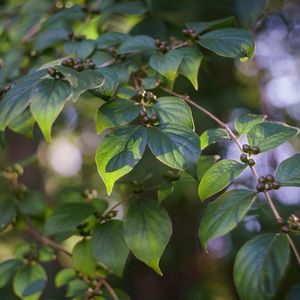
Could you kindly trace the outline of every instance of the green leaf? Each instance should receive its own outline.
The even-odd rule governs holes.
[[[75,279],[77,275],[75,270],[71,268],[65,268],[58,272],[56,276],[55,277],[55,285],[58,289],[59,288],[65,285],[71,281],[71,280]]]
[[[159,118],[159,125],[176,125],[180,124],[180,126],[188,127],[194,130],[194,124],[191,110],[189,106],[185,102],[178,98],[169,96],[170,97],[164,97],[158,98],[153,105],[147,108],[147,114],[155,113],[154,112],[158,114]]]
[[[87,203],[79,203],[75,202],[73,203],[66,203],[56,208],[52,214],[47,220],[45,224],[44,232],[46,235],[50,235],[58,233],[76,229],[76,226],[83,222],[86,219],[94,213],[94,209],[93,206]]]
[[[19,206],[20,211],[23,213],[30,216],[42,216],[46,209],[46,202],[43,195],[40,192],[32,190],[27,195],[23,197],[22,201],[20,201]]]
[[[247,134],[254,126],[263,122],[266,118],[266,116],[264,115],[246,114],[242,114],[235,120],[234,125],[236,130],[240,135],[245,134]]]
[[[47,275],[43,267],[38,264],[33,265],[26,265],[21,268],[17,273],[14,278],[13,283],[13,288],[16,295],[22,299],[27,300],[39,300],[42,291],[45,287],[47,279]]]
[[[196,168],[197,162],[201,152],[200,149],[200,144],[198,136],[193,132],[193,130],[180,124],[178,125],[174,125],[148,128],[148,145],[151,151],[156,157],[159,160],[163,163],[175,169],[186,171],[192,170]]]
[[[285,297],[284,300],[298,300],[300,297],[300,284],[299,282],[295,284],[294,284]]]
[[[119,289],[114,289],[114,291],[120,300],[131,300],[131,299],[128,294],[123,291]],[[113,296],[106,290],[105,291],[104,289],[103,294],[105,298],[105,300],[115,300],[111,297]]]
[[[300,154],[297,154],[281,162],[277,168],[275,175],[275,180],[279,182],[283,186],[291,186],[300,187]]]
[[[218,142],[223,139],[229,139],[229,137],[227,133],[224,129],[220,128],[215,128],[213,129],[209,129],[202,133],[200,137],[200,142],[201,148],[202,150],[206,148],[208,146],[214,143]]]
[[[54,122],[62,110],[65,104],[72,96],[72,90],[70,85],[66,80],[45,79],[40,81],[35,90],[34,95],[31,99],[31,103],[30,107],[32,114],[37,122],[47,142],[51,143],[51,129]]]
[[[199,231],[200,241],[204,248],[207,248],[207,244],[209,240],[222,236],[226,234],[236,227],[246,214],[252,205],[255,200],[256,193],[248,190],[236,189],[237,190],[232,190],[225,193],[212,202],[209,203],[204,212],[204,214],[201,220]]]
[[[158,188],[157,191],[158,202],[159,204],[165,199],[169,197],[172,193],[174,189],[174,184],[170,182],[164,181],[166,182],[161,183]]]
[[[199,181],[201,180],[203,176],[209,168],[210,168],[221,158],[217,155],[201,155],[199,158],[197,165],[197,177]]]
[[[242,164],[234,160],[221,160],[211,167],[204,175],[200,183],[198,191],[201,200],[204,200],[211,196],[212,196],[222,190],[232,182],[247,166],[246,164]]]
[[[124,222],[124,234],[125,240],[129,248],[137,258],[145,263],[156,271],[159,275],[163,275],[158,264],[166,246],[170,239],[172,232],[172,225],[167,212],[154,201],[141,199],[143,200],[135,200],[130,207]]]
[[[56,258],[55,250],[52,248],[45,246],[39,250],[38,259],[39,262],[49,262],[55,260]]]
[[[67,41],[69,37],[69,33],[68,31],[63,29],[64,28],[52,28],[48,30],[40,33],[39,33],[37,37],[34,42],[33,49],[37,51],[41,52],[48,48],[52,47],[56,44],[63,41]]]
[[[47,70],[42,70],[35,72],[28,75],[19,80],[15,86],[4,96],[0,103],[0,130],[4,130],[5,127],[19,116],[26,108],[29,104],[29,102],[32,96],[32,92],[36,86],[43,77],[47,74]]]
[[[183,58],[183,57],[179,50],[170,50],[172,51],[168,51],[166,54],[158,53],[154,53],[150,58],[149,63],[151,67],[159,73],[164,76],[168,79],[172,81],[175,80],[178,70],[179,67]]]
[[[106,49],[117,45],[125,41],[128,37],[128,35],[120,32],[106,32],[108,33],[103,33],[96,41],[96,45],[97,49]]]
[[[74,279],[69,282],[67,288],[66,297],[71,298],[73,299],[74,297],[81,299],[85,295],[87,290],[88,290],[89,286],[87,283],[79,279]]]
[[[2,199],[0,199],[0,232],[10,224],[15,216],[16,213],[15,208],[15,207],[11,198],[8,198],[2,197]]]
[[[206,33],[200,36],[197,42],[203,47],[212,51],[221,56],[232,58],[238,57],[244,60],[246,59],[250,59],[254,56],[255,46],[253,39],[247,31],[242,29],[237,29],[227,28],[225,29],[220,29]]]
[[[103,86],[105,81],[103,75],[98,72],[95,70],[84,70],[81,72],[79,72],[71,68],[63,66],[57,66],[56,69],[63,74],[70,83],[72,87],[73,96],[72,99],[74,102],[79,98],[81,94],[88,90],[92,90],[100,87]]]
[[[77,243],[74,247],[72,251],[72,255],[73,263],[76,269],[84,274],[88,276],[93,277],[95,276],[96,266],[96,260],[93,255],[92,250],[92,243],[91,239],[87,239],[89,240],[83,240]]]
[[[217,29],[230,27],[234,26],[236,22],[235,18],[231,16],[223,19],[213,21],[205,22],[190,22],[186,24],[186,26],[188,29],[192,29],[198,32],[199,33],[201,33],[205,31],[215,30]]]
[[[249,132],[247,136],[250,146],[259,146],[260,152],[264,152],[272,149],[277,147],[296,135],[297,135],[300,129],[293,127],[289,126],[283,123],[275,122],[264,122],[254,126]]]
[[[101,96],[112,96],[115,92],[117,88],[119,83],[119,79],[117,73],[114,71],[110,69],[104,68],[100,68],[95,70],[100,73],[104,78],[104,84],[97,88],[91,91],[91,92],[95,92],[99,94]]]
[[[85,59],[89,57],[93,52],[96,46],[96,42],[93,40],[84,40],[79,43],[79,46],[76,50],[75,54],[79,57],[83,59]]]
[[[97,133],[100,134],[106,129],[128,124],[137,118],[142,107],[141,105],[131,100],[120,99],[116,99],[106,103],[100,107],[97,113],[96,119],[96,123]]]
[[[100,175],[106,185],[107,193],[110,195],[112,191],[115,181],[131,171],[139,161],[141,159],[145,149],[147,141],[147,132],[145,127],[134,125],[127,125],[127,126],[115,129],[110,133],[103,137],[97,150],[95,158],[99,175]]]
[[[123,42],[120,46],[119,50],[118,51],[119,54],[124,54],[141,52],[148,51],[152,51],[156,49],[155,42],[151,37],[143,35],[137,35],[139,36],[130,37]]]
[[[198,74],[199,70],[203,57],[202,53],[197,49],[196,48],[186,47],[181,47],[183,48],[179,48],[179,51],[182,55],[183,56],[178,72],[190,80],[196,90],[198,90]]]
[[[1,289],[7,285],[7,284],[14,274],[15,274],[22,263],[22,261],[18,259],[10,259],[0,263],[0,289]]]
[[[273,298],[280,282],[288,265],[290,253],[287,235],[281,234],[274,234],[269,233],[265,234],[262,234],[247,242],[238,252],[234,265],[234,281],[241,299],[246,300],[265,300]]]
[[[102,10],[103,13],[116,13],[132,15],[142,15],[146,13],[147,12],[147,8],[144,3],[137,1],[129,1],[131,2],[127,2],[117,3],[104,8]]]
[[[9,123],[8,127],[13,131],[21,134],[27,137],[27,138],[31,138],[35,122],[35,121],[29,109],[26,109],[17,117]]]
[[[125,265],[129,252],[128,248],[124,240],[122,222],[118,220],[112,220],[101,224],[97,225],[94,231],[92,238],[92,247],[94,256],[105,265],[105,266],[119,277],[122,277],[123,272]]]

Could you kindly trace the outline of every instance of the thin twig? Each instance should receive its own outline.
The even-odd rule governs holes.
[[[113,289],[106,280],[103,280],[102,285],[103,283],[103,285],[107,290],[111,296],[112,296],[113,300],[119,300],[119,299],[114,290]]]
[[[289,236],[291,235],[287,235],[288,237],[289,243],[292,249],[297,261],[299,268],[300,266],[300,256],[297,249],[295,244],[291,237]]]

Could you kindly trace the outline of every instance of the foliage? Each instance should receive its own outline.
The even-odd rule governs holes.
[[[255,46],[252,36],[247,30],[236,27],[234,17],[208,22],[189,22],[176,39],[158,40],[146,34],[133,35],[126,32],[104,31],[111,17],[128,15],[143,16],[149,12],[148,1],[140,2],[87,1],[88,5],[78,5],[76,1],[71,5],[51,6],[51,1],[42,1],[33,9],[37,1],[28,1],[22,8],[6,6],[9,22],[15,25],[15,37],[3,37],[12,50],[4,55],[0,81],[10,83],[1,90],[0,113],[0,129],[3,134],[9,129],[31,138],[35,122],[47,142],[51,144],[53,132],[57,132],[58,120],[66,108],[87,105],[90,98],[96,99],[95,130],[100,136],[98,148],[95,154],[95,164],[109,196],[124,176],[140,165],[148,150],[168,170],[157,189],[157,200],[144,197],[146,179],[135,178],[131,194],[113,208],[93,190],[65,202],[59,202],[53,207],[38,203],[39,195],[32,202],[33,193],[18,179],[23,172],[22,163],[7,167],[1,174],[10,187],[0,200],[0,230],[26,230],[40,244],[72,257],[71,265],[60,270],[55,277],[56,288],[66,286],[66,299],[130,299],[124,291],[112,289],[107,279],[112,273],[121,278],[130,252],[159,274],[164,274],[159,263],[172,234],[172,222],[162,202],[172,194],[176,182],[184,183],[184,177],[197,184],[199,197],[202,201],[209,199],[199,227],[199,238],[205,250],[211,240],[229,233],[236,228],[258,203],[261,194],[269,203],[278,227],[267,233],[259,234],[243,245],[236,256],[233,273],[237,290],[242,300],[269,299],[275,296],[290,260],[290,247],[297,254],[291,235],[300,231],[299,219],[293,215],[286,220],[282,218],[268,192],[284,186],[300,186],[300,160],[299,153],[287,159],[278,166],[275,176],[257,177],[254,155],[274,149],[298,134],[299,129],[283,123],[267,121],[265,116],[250,114],[241,115],[236,118],[233,129],[188,97],[174,92],[178,77],[186,77],[194,88],[198,89],[198,73],[203,60],[208,56],[217,59],[215,55],[244,61],[253,59]],[[18,257],[0,263],[0,288],[12,284],[15,295],[22,299],[40,299],[48,279],[43,262],[57,258],[52,252],[48,253],[43,247],[27,244]],[[235,142],[241,153],[241,162],[202,154],[202,150],[224,140]],[[219,127],[205,130],[199,135],[196,131],[190,105],[211,117]],[[257,186],[242,190],[234,185],[227,189],[246,168],[253,172]],[[95,22],[99,25],[94,36],[82,36],[79,29]],[[126,201],[130,203],[124,217],[117,215],[117,208]],[[62,243],[71,237],[77,237],[77,241],[70,252]],[[25,61],[19,69],[7,58],[14,54],[14,62]],[[23,12],[35,10],[23,25]],[[247,136],[248,144],[241,145],[240,137]],[[23,46],[20,52],[12,48],[19,44]]]

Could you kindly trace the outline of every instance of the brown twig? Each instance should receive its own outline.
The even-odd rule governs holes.
[[[206,109],[200,105],[196,103],[187,96],[179,94],[167,88],[163,87],[160,86],[161,89],[167,93],[175,96],[183,100],[196,108],[205,114],[213,120],[222,128],[227,131],[228,134],[231,140],[233,140],[237,145],[240,151],[243,152],[243,150],[242,146],[237,137],[228,126],[228,125]],[[283,219],[276,207],[268,191],[264,191],[264,194],[266,198],[271,209],[277,224],[282,224],[283,220]],[[289,235],[287,235],[291,247],[295,255],[298,264],[300,267],[300,256],[296,247],[294,243]],[[254,166],[250,166],[250,168],[252,172],[256,179],[260,178],[259,177],[256,170]]]

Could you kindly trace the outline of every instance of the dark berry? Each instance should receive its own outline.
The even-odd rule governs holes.
[[[47,70],[48,74],[53,77],[55,77],[57,73],[56,69],[52,67],[49,67]]]
[[[278,189],[280,188],[280,183],[276,181],[273,181],[272,184],[273,189],[277,190]]]
[[[251,149],[251,148],[248,144],[244,144],[242,147],[243,151],[246,153],[250,153]]]
[[[265,185],[262,183],[258,183],[256,187],[257,191],[259,192],[263,192],[265,189]]]
[[[61,63],[61,65],[69,67],[69,63],[65,60],[64,59]]]
[[[260,176],[258,179],[259,184],[260,183],[264,183],[262,184],[266,183],[266,178],[264,176]]]
[[[244,153],[242,155],[241,153],[240,159],[242,162],[247,163],[248,163],[248,155]]]
[[[289,227],[287,226],[283,226],[282,225],[281,230],[283,233],[288,233],[289,231]]]
[[[70,57],[71,58],[67,58],[66,61],[70,66],[73,66],[75,63],[74,59]]]
[[[272,175],[267,175],[266,178],[267,182],[273,182],[274,180],[274,176]]]
[[[80,72],[84,70],[84,65],[80,63],[79,64],[75,64],[73,68],[77,71]]]
[[[155,113],[154,113],[150,116],[150,120],[154,123],[158,121],[158,115]]]
[[[89,61],[88,66],[90,69],[95,69],[96,65],[94,62],[90,62]]]
[[[253,159],[249,159],[248,162],[249,167],[250,166],[254,166],[256,163],[257,162]]]
[[[144,116],[142,119],[142,120],[145,124],[149,122],[149,120],[150,120],[148,116]]]
[[[4,92],[2,93],[7,93],[11,88],[11,87],[7,85],[5,86],[4,86],[2,90]]]
[[[139,114],[142,118],[143,117],[147,115],[147,113],[143,110],[141,110]]]
[[[83,62],[84,61],[80,58],[78,58],[75,60],[75,64],[82,64]]]
[[[260,150],[258,146],[253,146],[251,150],[251,152],[254,156],[255,155],[259,154]]]

